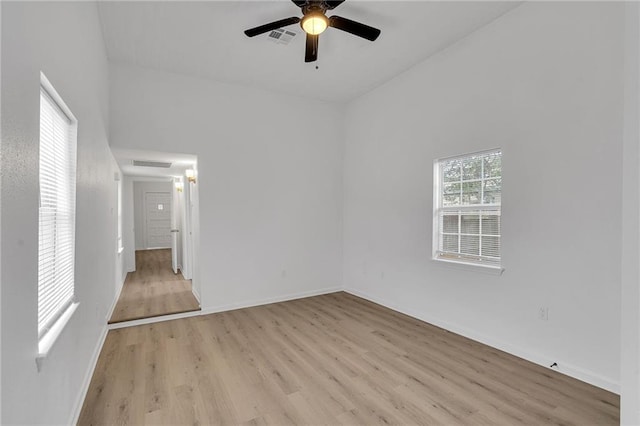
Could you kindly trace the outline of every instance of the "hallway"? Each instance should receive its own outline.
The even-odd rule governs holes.
[[[192,285],[190,280],[185,280],[180,272],[176,275],[171,268],[171,249],[156,249],[136,251],[136,271],[128,274],[121,293],[111,318],[109,324],[171,314],[201,310],[199,304],[192,292]]]

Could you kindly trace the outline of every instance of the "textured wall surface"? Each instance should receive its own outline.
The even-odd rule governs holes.
[[[81,401],[79,397],[90,370],[95,350],[105,329],[107,312],[115,296],[117,195],[114,173],[118,170],[108,145],[108,66],[95,4],[76,2],[63,3],[3,2],[2,7],[2,126],[2,308],[1,312],[2,342],[2,424],[68,424]],[[76,295],[80,305],[42,364],[42,370],[38,373],[35,360],[38,350],[37,321],[39,93],[41,71],[45,74],[78,120],[78,142],[76,220]]]

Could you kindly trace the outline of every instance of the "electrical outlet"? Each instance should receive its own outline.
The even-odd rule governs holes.
[[[544,321],[548,321],[549,317],[548,316],[549,312],[549,308],[547,307],[540,307],[538,313],[538,317],[539,319]]]

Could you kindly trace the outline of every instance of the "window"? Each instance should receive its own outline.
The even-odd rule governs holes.
[[[434,168],[434,259],[461,263],[482,265],[499,268],[501,263],[500,241],[501,237],[501,150],[494,150],[434,161]]]
[[[38,335],[42,346],[43,338],[58,322],[69,311],[74,301],[75,249],[75,208],[76,186],[76,136],[77,122],[43,75],[43,84],[40,93],[40,115],[39,202],[38,308]]]

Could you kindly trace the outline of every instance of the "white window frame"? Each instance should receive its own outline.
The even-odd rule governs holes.
[[[39,184],[39,209],[38,292],[37,330],[38,338],[38,360],[45,357],[77,308],[78,304],[75,298],[75,234],[77,151],[77,120],[45,76],[41,73],[40,101]],[[43,131],[43,112],[46,108],[57,123],[55,130],[48,129],[48,136],[44,140]],[[45,229],[53,229],[46,236]],[[50,205],[45,211],[44,202]],[[48,150],[44,147],[45,142],[49,144]],[[48,217],[43,215],[48,211]]]
[[[467,269],[500,274],[504,271],[501,257],[488,256],[470,255],[459,253],[460,245],[457,253],[442,251],[444,231],[441,222],[442,212],[457,213],[461,216],[465,214],[482,215],[496,215],[501,216],[501,203],[484,204],[463,204],[461,196],[460,204],[445,206],[443,202],[443,166],[450,161],[463,160],[474,157],[490,155],[499,153],[502,158],[502,152],[500,148],[477,152],[437,159],[434,162],[433,215],[433,240],[432,259],[437,263]],[[481,191],[484,191],[484,172],[481,172],[481,178],[476,180],[480,182]],[[460,224],[456,235],[462,235],[462,230]],[[479,234],[482,235],[482,220],[480,220]],[[482,203],[484,193],[481,192],[480,199]],[[503,239],[500,230],[499,239]],[[502,178],[502,166],[501,168],[500,178]],[[481,236],[479,242],[481,248]],[[461,175],[461,185],[463,180]]]

